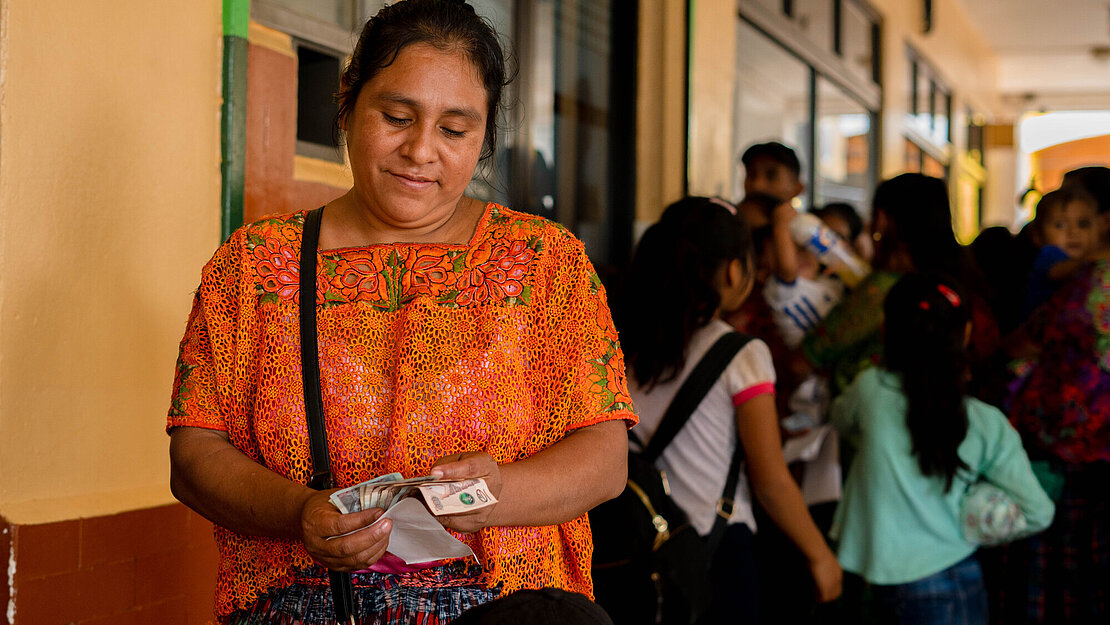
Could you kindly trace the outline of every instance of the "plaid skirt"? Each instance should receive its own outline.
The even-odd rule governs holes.
[[[482,569],[477,563],[458,560],[442,566],[403,575],[370,572],[353,574],[355,621],[358,625],[445,625],[472,607],[491,601],[499,595],[498,589],[490,588],[483,582]],[[235,612],[220,622],[228,625],[335,625],[335,618],[327,571],[321,568],[314,568],[302,573],[293,584],[267,593],[249,607]]]
[[[1077,624],[1110,623],[1110,464],[1102,462],[1085,464],[1055,463],[1054,467],[1063,473],[1064,485],[1052,525],[1045,531],[1028,539],[993,549],[981,550],[985,578],[991,600],[991,621],[996,624],[1023,623]]]

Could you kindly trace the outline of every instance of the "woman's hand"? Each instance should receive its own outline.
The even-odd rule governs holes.
[[[383,556],[388,546],[392,520],[386,519],[373,525],[384,513],[380,508],[374,508],[354,513],[342,514],[328,498],[333,491],[319,491],[307,499],[302,509],[301,518],[302,540],[312,559],[331,570],[344,571],[364,570]]]
[[[495,498],[500,496],[502,488],[501,470],[494,459],[484,452],[468,452],[442,457],[434,463],[430,474],[437,478],[458,479],[483,478]],[[476,532],[488,525],[491,514],[498,503],[465,513],[439,516],[437,518],[444,527],[466,533]]]
[[[832,601],[841,596],[843,571],[836,557],[829,551],[828,554],[810,561],[809,568],[814,581],[817,602],[824,603]]]

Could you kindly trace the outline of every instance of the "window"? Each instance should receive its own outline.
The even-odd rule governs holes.
[[[867,4],[854,0],[795,0],[787,6],[779,4],[770,12],[765,1],[739,0],[734,139],[734,199],[743,195],[743,170],[738,158],[749,145],[770,140],[779,141],[794,149],[801,163],[802,177],[807,189],[799,205],[806,207],[846,201],[865,214],[878,171],[876,115],[882,99],[879,81],[879,18]]]
[[[744,173],[740,158],[744,150],[752,144],[770,141],[778,141],[793,149],[801,162],[802,179],[808,181],[810,145],[810,112],[811,92],[810,67],[742,19],[738,25],[738,45],[739,51],[737,69],[738,87],[735,107],[734,172],[733,197],[738,200],[742,198]]]
[[[483,165],[468,190],[470,194],[560,222],[583,241],[588,255],[603,274],[610,268],[624,264],[631,252],[634,191],[635,115],[636,70],[636,17],[620,4],[621,19],[613,19],[618,4],[607,0],[474,0],[476,11],[491,20],[503,38],[511,37],[510,46],[520,73],[502,100],[510,105],[508,115],[500,123],[501,144],[493,162]]]
[[[917,149],[907,148],[907,159],[905,165],[907,171],[915,171],[940,178],[947,179],[951,162],[951,138],[952,98],[951,91],[938,76],[934,68],[911,48],[907,48],[907,57],[909,82],[907,95],[909,104],[905,125],[905,140]]]
[[[343,155],[338,143],[334,123],[338,108],[331,95],[338,91],[341,71],[340,58],[334,53],[318,50],[305,43],[297,46],[297,125],[296,129],[297,153],[336,162],[343,162]]]
[[[818,79],[817,104],[816,161],[814,184],[814,205],[821,206],[833,202],[849,203],[863,216],[867,215],[871,190],[875,177],[874,148],[873,143],[875,135],[870,131],[874,125],[874,115],[852,97],[826,79]]]
[[[300,156],[340,163],[345,161],[345,152],[339,146],[334,125],[337,109],[332,96],[338,89],[341,72],[356,40],[363,11],[370,8],[371,3],[352,0],[255,0],[251,5],[251,20],[287,34],[292,38],[296,61],[296,136],[295,153]]]

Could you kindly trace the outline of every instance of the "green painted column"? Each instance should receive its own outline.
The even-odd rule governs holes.
[[[243,222],[246,129],[246,94],[249,11],[250,0],[223,0],[223,52],[222,67],[223,99],[221,113],[221,240],[226,240]]]

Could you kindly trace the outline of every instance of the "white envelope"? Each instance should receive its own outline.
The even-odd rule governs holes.
[[[375,524],[385,518],[391,519],[393,523],[387,550],[409,564],[414,564],[444,559],[463,557],[475,557],[474,553],[468,546],[451,535],[424,506],[421,502],[414,498],[405,498],[387,511]]]

